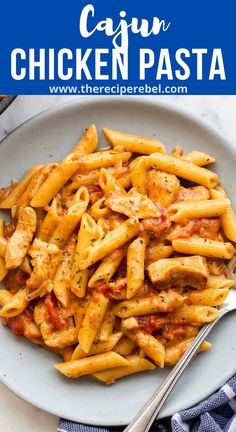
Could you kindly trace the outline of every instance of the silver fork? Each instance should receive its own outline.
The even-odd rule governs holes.
[[[197,352],[201,344],[212,329],[219,321],[224,316],[228,313],[236,309],[236,289],[232,288],[224,304],[219,307],[219,315],[216,320],[208,324],[204,325],[187,350],[169,374],[149,399],[144,406],[125,429],[124,432],[148,432],[152,424],[173,388],[190,362]],[[236,275],[234,271],[236,267],[236,256],[234,256],[225,268],[225,276],[236,281]]]

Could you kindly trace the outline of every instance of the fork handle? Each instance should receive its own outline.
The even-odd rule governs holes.
[[[208,334],[216,324],[229,310],[222,310],[216,320],[210,323],[203,326],[203,327],[184,354],[175,366],[162,383],[153,394],[127,427],[125,429],[123,432],[148,432],[152,424],[164,403],[168,397],[171,391],[192,359],[198,350],[201,344],[205,339]]]

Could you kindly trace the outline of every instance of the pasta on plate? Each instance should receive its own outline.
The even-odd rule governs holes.
[[[202,326],[218,317],[218,306],[224,302],[234,282],[226,278],[225,263],[235,254],[236,230],[236,217],[226,193],[220,186],[218,175],[204,166],[215,162],[213,157],[196,150],[186,154],[177,146],[169,156],[164,145],[156,139],[137,136],[104,128],[104,133],[112,147],[97,151],[98,139],[96,125],[87,129],[79,142],[61,162],[31,167],[22,180],[0,190],[0,209],[10,212],[10,223],[0,219],[0,280],[4,287],[0,289],[0,314],[3,324],[8,326],[17,337],[23,336],[39,346],[61,356],[63,360],[54,367],[65,376],[75,378],[88,374],[94,379],[106,384],[114,383],[118,379],[135,373],[174,365],[180,358]],[[205,341],[199,351],[208,349],[212,346]]]

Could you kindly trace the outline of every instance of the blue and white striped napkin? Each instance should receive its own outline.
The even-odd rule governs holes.
[[[236,375],[221,388],[219,390],[197,405],[187,410],[175,414],[172,418],[169,428],[157,421],[153,426],[151,430],[153,432],[236,432]],[[125,428],[94,427],[71,422],[60,418],[58,428],[58,432],[121,432]]]

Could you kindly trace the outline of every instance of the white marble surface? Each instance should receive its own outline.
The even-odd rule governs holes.
[[[151,98],[162,102],[167,102],[173,106],[181,108],[202,118],[220,130],[236,147],[236,122],[235,118],[236,106],[236,96],[161,96],[153,97]],[[17,432],[21,431],[28,432],[56,432],[58,418],[43,412],[35,408],[21,400],[0,384],[0,420],[1,430],[5,432]],[[0,140],[17,126],[26,120],[39,112],[55,105],[76,99],[74,96],[19,96],[13,103],[0,117]]]

